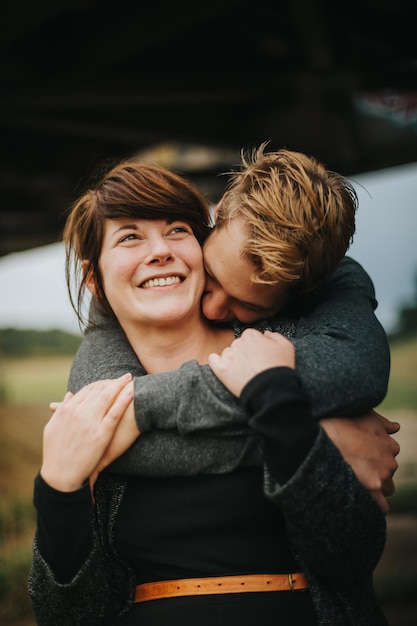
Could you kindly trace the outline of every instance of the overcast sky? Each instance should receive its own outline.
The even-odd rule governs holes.
[[[372,173],[359,175],[352,178],[359,196],[359,209],[357,215],[357,231],[349,254],[361,263],[373,279],[379,304],[376,314],[388,332],[394,329],[400,307],[415,302],[417,279],[417,163]],[[60,243],[0,258],[0,327],[33,328],[43,329],[56,328],[79,332],[75,316],[69,304],[64,277],[64,250]]]

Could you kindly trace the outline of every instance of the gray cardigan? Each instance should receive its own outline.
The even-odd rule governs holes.
[[[312,598],[319,626],[387,626],[376,600],[372,584],[372,573],[383,551],[385,540],[385,517],[371,496],[358,482],[352,470],[343,460],[337,449],[321,430],[306,460],[286,484],[279,485],[266,476],[267,494],[284,512],[290,542],[309,580]],[[69,584],[58,584],[51,570],[40,554],[35,541],[31,571],[29,577],[29,590],[39,626],[81,626],[105,626],[116,625],[118,621],[132,606],[135,586],[134,572],[114,550],[114,526],[117,512],[126,489],[127,478],[105,471],[99,477],[95,491],[96,503],[94,522],[94,545],[86,562]]]
[[[74,392],[90,382],[103,378],[114,378],[129,371],[136,377],[134,401],[136,419],[141,433],[148,432],[148,437],[140,437],[134,445],[112,465],[114,471],[137,475],[188,475],[204,472],[211,473],[231,471],[239,465],[259,462],[255,445],[248,435],[247,414],[207,366],[190,361],[177,370],[147,376],[119,325],[101,316],[100,325],[87,330],[83,342],[76,355],[70,374],[69,389]],[[346,256],[331,277],[317,294],[297,301],[284,317],[260,322],[254,326],[262,330],[276,330],[293,338],[296,349],[298,375],[310,399],[312,413],[316,418],[364,412],[378,405],[386,395],[390,365],[390,357],[387,337],[374,313],[377,304],[372,282],[361,266]],[[243,327],[235,323],[235,334],[239,335]],[[187,436],[177,438],[177,432]],[[295,325],[287,317],[297,320]]]
[[[312,597],[320,626],[382,626],[386,623],[376,602],[372,587],[372,573],[383,551],[386,531],[384,515],[321,428],[308,457],[285,485],[278,485],[265,471],[265,492],[284,511],[291,545],[310,581]],[[122,333],[116,338],[105,329],[88,333],[75,361],[69,388],[74,389],[93,380],[129,371],[141,377],[135,384],[135,405],[148,415],[138,421],[149,428],[158,425],[159,413],[172,415],[169,428],[163,431],[151,430],[132,447],[131,473],[186,473],[228,471],[254,453],[249,462],[253,462],[258,451],[247,448],[246,414],[207,368],[191,361],[178,371],[157,375],[158,383],[150,388],[149,405],[143,400],[146,396],[141,383],[152,380],[154,376],[144,376],[136,357],[127,344]],[[389,355],[384,334],[373,314],[375,304],[372,285],[360,266],[346,261],[335,280],[341,285],[338,297],[323,290],[318,304],[310,317],[299,319],[296,336],[298,368],[304,385],[315,398],[315,415],[367,409],[378,403],[385,394],[389,367]],[[59,584],[39,552],[35,540],[29,589],[40,626],[113,625],[132,605],[135,584],[133,571],[114,550],[114,522],[126,489],[127,478],[107,470],[100,475],[96,485],[93,545],[90,555],[70,584]],[[351,357],[357,347],[359,355],[357,364]],[[316,357],[306,354],[316,344]],[[212,412],[212,417],[204,421],[205,410]],[[325,369],[331,382],[321,379]],[[221,465],[218,451],[227,460]],[[203,439],[196,431],[202,424]],[[185,434],[181,438],[173,423]],[[95,354],[95,361],[83,360]],[[153,399],[159,408],[151,409]],[[160,387],[165,376],[167,387]],[[333,312],[326,318],[325,309]],[[316,391],[321,387],[324,398]],[[362,344],[366,337],[367,350]],[[240,451],[243,456],[233,458]],[[291,332],[291,325],[284,330]]]

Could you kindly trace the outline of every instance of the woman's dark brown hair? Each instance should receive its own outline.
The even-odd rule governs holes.
[[[105,220],[130,217],[151,220],[184,221],[190,225],[197,240],[202,245],[210,231],[210,216],[208,203],[205,198],[191,182],[177,174],[161,166],[140,162],[134,159],[129,159],[121,162],[108,171],[74,203],[67,219],[63,235],[66,251],[66,278],[70,301],[82,326],[86,323],[82,309],[87,282],[91,281],[95,286],[96,303],[106,314],[114,316],[104,292],[102,278],[99,267],[99,260],[102,246]]]

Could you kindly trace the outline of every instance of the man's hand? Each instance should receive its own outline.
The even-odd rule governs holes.
[[[295,369],[295,349],[292,343],[280,333],[267,331],[263,333],[254,329],[246,329],[239,338],[234,340],[230,346],[224,349],[221,355],[215,353],[209,354],[208,363],[214,373],[229,390],[233,394],[239,397],[243,388],[250,380],[263,371],[271,368],[283,366]]]
[[[396,457],[400,450],[400,446],[391,435],[399,431],[400,427],[399,423],[391,421],[373,410],[366,414],[349,418],[345,417],[324,419],[319,422],[329,437],[338,448],[346,462],[351,466],[361,484],[368,489],[384,513],[389,512],[389,506],[385,496],[393,495],[395,488],[393,477],[398,467]]]

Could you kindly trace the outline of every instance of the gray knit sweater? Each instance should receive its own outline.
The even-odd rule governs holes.
[[[385,518],[371,496],[358,482],[353,472],[321,429],[308,456],[287,484],[279,485],[265,473],[265,493],[284,511],[291,545],[310,581],[313,602],[320,626],[382,626],[386,623],[376,603],[372,587],[372,573],[382,553],[385,540]],[[74,390],[97,378],[114,377],[128,370],[140,377],[135,384],[135,409],[144,410],[144,417],[138,417],[139,428],[164,427],[163,415],[167,414],[169,427],[162,431],[151,430],[136,443],[121,462],[131,472],[152,475],[227,471],[244,461],[247,448],[246,413],[206,367],[190,362],[178,371],[155,376],[145,376],[122,334],[112,335],[105,329],[88,333],[77,357],[71,376],[70,388]],[[299,317],[295,338],[298,369],[304,386],[312,397],[315,416],[364,410],[378,404],[385,394],[389,368],[389,354],[385,336],[373,313],[375,305],[372,283],[357,263],[346,260],[326,287],[308,318]],[[133,571],[114,550],[114,523],[126,489],[127,479],[108,470],[97,481],[93,548],[87,560],[70,583],[60,585],[39,552],[35,541],[29,588],[40,626],[112,625],[131,607],[135,584]],[[149,381],[151,390],[147,401],[145,389],[144,381]],[[338,286],[338,292],[332,291],[331,284]],[[233,456],[244,449],[243,457]],[[204,420],[207,410],[212,415]],[[185,435],[179,436],[176,427]]]
[[[147,376],[118,324],[101,317],[100,326],[89,329],[74,361],[70,376],[69,389],[74,392],[94,380],[117,377],[129,371],[135,376],[134,406],[139,432],[148,434],[140,439],[112,465],[114,471],[135,475],[183,475],[228,472],[240,465],[256,463],[257,453],[253,441],[247,438],[247,414],[207,366],[190,361],[177,370]],[[376,306],[374,287],[368,275],[358,263],[346,257],[318,294],[299,301],[279,319],[263,321],[253,325],[261,330],[275,330],[292,337],[296,347],[297,370],[304,389],[310,397],[312,414],[317,418],[333,415],[353,414],[367,411],[380,403],[386,394],[390,364],[389,348],[386,336],[374,313]],[[235,334],[239,335],[243,327],[236,323]],[[296,325],[288,320],[297,319]],[[188,436],[178,438],[178,433]]]

